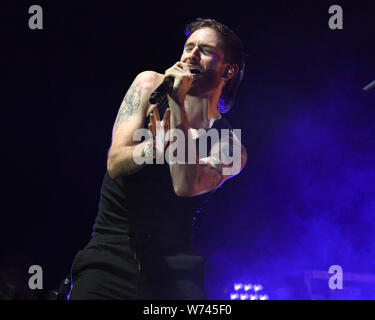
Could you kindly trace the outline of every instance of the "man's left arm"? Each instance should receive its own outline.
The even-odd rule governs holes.
[[[241,172],[245,165],[247,160],[247,153],[245,148],[234,133],[230,130],[227,139],[222,138],[211,146],[210,153],[205,157],[200,157],[196,154],[196,164],[176,164],[170,165],[172,179],[175,191],[178,196],[187,197],[191,197],[208,192],[212,191],[220,187],[225,181]],[[188,146],[188,137],[186,140],[186,153],[193,152]],[[190,135],[190,129],[185,132],[185,137]]]
[[[181,65],[183,63],[179,62],[165,72],[165,76],[171,76],[175,78],[173,88],[167,96],[169,107],[171,111],[170,120],[170,128],[172,131],[178,129],[182,134],[182,140],[184,140],[185,152],[185,158],[182,162],[169,163],[171,177],[175,194],[181,197],[191,197],[214,190],[224,183],[224,181],[240,172],[245,165],[247,157],[246,150],[234,135],[232,135],[233,146],[235,150],[240,150],[240,152],[234,152],[233,159],[232,168],[228,167],[232,164],[225,160],[230,157],[229,153],[221,152],[217,151],[229,149],[229,141],[226,149],[223,141],[214,144],[208,157],[201,159],[197,154],[194,163],[188,162],[192,147],[190,143],[192,135],[185,111],[184,104],[187,92],[191,85],[194,77],[190,72],[187,66]],[[174,153],[167,149],[168,156]],[[171,142],[175,142],[173,137]]]
[[[197,168],[196,182],[194,188],[193,195],[197,195],[212,191],[220,187],[225,181],[241,172],[245,166],[247,161],[247,152],[245,148],[234,134],[230,132],[229,140],[225,139],[222,139],[213,145],[208,157],[200,159]]]

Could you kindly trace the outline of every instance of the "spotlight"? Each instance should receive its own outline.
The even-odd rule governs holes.
[[[235,293],[231,293],[230,296],[230,300],[237,300],[239,298],[239,294]]]
[[[244,286],[244,290],[247,291],[251,290],[253,286],[250,284],[245,284]]]
[[[241,290],[243,288],[243,284],[241,283],[235,283],[234,286],[234,290],[237,291]]]
[[[254,285],[254,289],[253,287],[255,293],[256,292],[257,292],[262,290],[263,288],[263,286],[259,284],[260,285]]]
[[[230,300],[270,300],[269,296],[263,292],[264,287],[260,284],[252,284],[249,282],[237,282],[233,284],[234,292],[230,293]]]

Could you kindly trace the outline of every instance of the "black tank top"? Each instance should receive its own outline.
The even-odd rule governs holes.
[[[135,238],[146,236],[156,239],[161,238],[170,238],[177,239],[187,245],[190,241],[192,226],[196,216],[200,214],[213,192],[193,197],[178,197],[174,192],[173,186],[168,163],[162,164],[147,164],[137,173],[127,176],[123,176],[112,179],[106,171],[102,186],[98,212],[92,237],[109,236],[135,236]],[[168,106],[168,101],[166,97],[159,103],[158,107],[161,119]],[[215,128],[231,128],[223,117],[213,123]],[[144,128],[148,128],[149,117],[146,117]]]

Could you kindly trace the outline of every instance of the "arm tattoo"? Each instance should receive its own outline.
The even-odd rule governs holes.
[[[140,101],[142,90],[149,88],[144,88],[144,81],[140,81],[136,84],[131,86],[126,94],[124,99],[121,105],[116,118],[114,126],[115,130],[119,125],[121,123],[128,120],[137,112],[140,105]]]
[[[205,174],[201,174],[198,180],[198,184],[204,183],[208,183],[208,185],[212,188],[218,187],[220,183],[222,180],[222,169],[220,164],[215,162],[219,159],[212,157],[210,157],[210,164],[203,164],[204,167],[209,168],[208,173],[206,170]]]
[[[213,167],[211,167],[209,172],[205,178],[207,178],[208,183],[211,188],[213,188],[218,187],[222,179],[222,177],[221,170],[217,170],[217,168]]]

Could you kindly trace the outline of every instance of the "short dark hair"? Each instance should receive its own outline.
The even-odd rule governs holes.
[[[240,38],[229,28],[221,23],[210,18],[198,18],[185,26],[185,34],[188,39],[192,33],[199,29],[207,27],[212,28],[220,34],[224,43],[223,51],[224,53],[224,61],[227,63],[237,64],[239,68],[238,72],[235,76],[228,80],[223,88],[218,105],[218,110],[222,113],[228,112],[234,104],[236,93],[244,75],[245,61],[245,55],[243,43]]]

